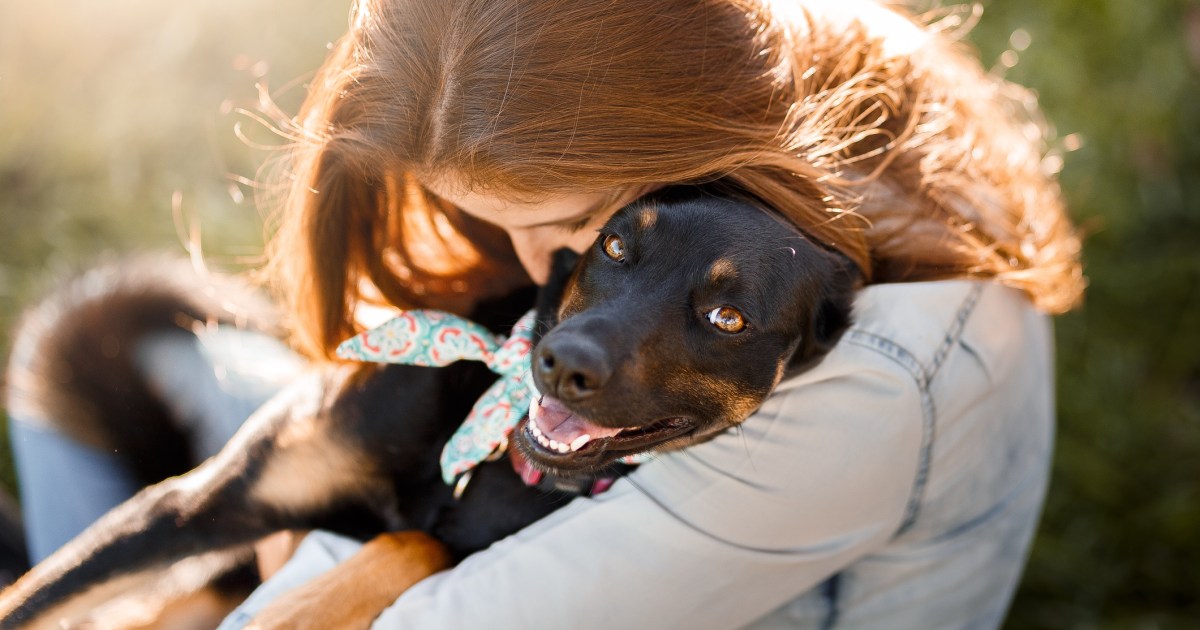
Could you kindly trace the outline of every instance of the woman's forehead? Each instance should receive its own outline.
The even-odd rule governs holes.
[[[454,205],[466,213],[504,228],[521,229],[583,218],[603,209],[615,196],[615,191],[605,191],[570,193],[554,193],[534,198],[518,198],[491,191],[476,191],[446,178],[425,178],[420,182],[428,191]]]

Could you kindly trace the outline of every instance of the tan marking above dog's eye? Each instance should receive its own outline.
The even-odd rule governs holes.
[[[653,229],[657,221],[657,213],[654,209],[646,208],[638,215],[638,227],[643,230],[648,230]]]
[[[615,261],[622,262],[625,260],[625,247],[622,239],[618,236],[610,234],[605,236],[602,244],[602,248],[606,256]]]
[[[710,266],[709,271],[709,281],[715,283],[727,280],[735,280],[738,276],[735,265],[731,259],[727,258],[716,259]]]
[[[709,311],[706,316],[709,322],[724,332],[729,333],[738,333],[745,329],[746,325],[745,319],[739,311],[729,306],[722,306]]]

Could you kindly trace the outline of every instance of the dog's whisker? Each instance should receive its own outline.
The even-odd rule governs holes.
[[[626,475],[623,479],[627,481],[641,494],[649,498],[657,503],[653,496],[635,479],[633,475]]]
[[[757,471],[746,437],[744,428],[740,423],[731,427],[739,437],[742,443],[747,460],[755,471]]]

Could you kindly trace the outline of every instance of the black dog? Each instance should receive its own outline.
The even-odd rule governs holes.
[[[0,625],[7,627],[73,616],[78,609],[157,581],[167,567],[189,556],[202,578],[245,554],[255,540],[282,529],[330,528],[362,536],[383,530],[420,529],[442,541],[456,558],[483,548],[566,503],[572,494],[552,489],[555,485],[587,488],[593,478],[613,474],[614,462],[628,454],[679,449],[712,437],[746,419],[785,376],[810,367],[831,349],[850,322],[851,297],[861,281],[851,262],[806,240],[798,231],[751,204],[717,198],[695,189],[670,189],[618,211],[570,276],[540,295],[540,321],[558,323],[537,344],[533,358],[534,378],[541,395],[510,437],[510,447],[552,480],[538,488],[526,486],[506,459],[479,465],[461,499],[441,479],[437,458],[445,442],[493,377],[481,364],[460,362],[444,368],[393,366],[365,370],[352,366],[318,372],[288,388],[256,413],[220,454],[188,473],[150,487],[118,507],[0,596]],[[511,323],[529,295],[484,309],[475,316]]]

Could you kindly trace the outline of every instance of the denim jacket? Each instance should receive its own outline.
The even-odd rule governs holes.
[[[993,283],[949,281],[868,286],[855,303],[855,324],[819,366],[782,383],[759,410],[738,429],[685,451],[662,455],[602,495],[576,501],[517,534],[414,586],[375,622],[374,628],[992,628],[1000,626],[1023,567],[1045,493],[1053,439],[1053,344],[1050,323],[1019,292]],[[292,563],[246,604],[253,609],[279,583],[318,571],[353,552],[354,544],[318,535],[306,541]]]

